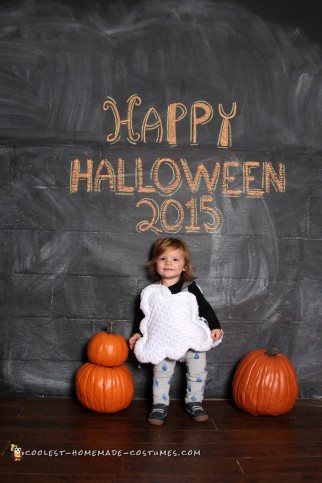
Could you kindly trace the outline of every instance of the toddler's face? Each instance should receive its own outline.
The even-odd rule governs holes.
[[[167,286],[171,286],[179,281],[182,273],[185,269],[185,262],[183,254],[180,249],[173,250],[169,249],[164,252],[160,256],[156,263],[156,268],[157,272],[161,278],[162,283]]]

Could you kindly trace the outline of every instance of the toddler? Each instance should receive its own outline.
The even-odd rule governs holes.
[[[149,273],[156,283],[148,286],[141,292],[141,312],[142,317],[139,330],[132,335],[129,341],[129,345],[140,362],[151,362],[153,366],[153,406],[148,418],[149,423],[155,425],[162,425],[166,419],[169,402],[169,393],[171,381],[177,360],[185,361],[187,369],[187,384],[185,402],[186,411],[194,421],[201,422],[205,421],[209,418],[202,405],[207,374],[206,361],[206,351],[217,345],[221,342],[223,334],[217,316],[194,280],[188,247],[182,240],[175,238],[160,238],[153,244],[151,260],[148,264]]]

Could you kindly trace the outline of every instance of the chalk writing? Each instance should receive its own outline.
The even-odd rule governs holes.
[[[219,194],[224,197],[236,197],[261,198],[270,194],[272,186],[278,193],[284,193],[286,188],[285,175],[285,165],[280,162],[274,168],[270,161],[261,162],[257,161],[213,161],[207,165],[201,162],[197,166],[192,173],[191,165],[184,157],[177,160],[169,157],[158,158],[145,164],[141,157],[137,157],[132,164],[120,157],[112,162],[104,158],[98,162],[96,169],[92,159],[82,160],[76,159],[71,162],[70,181],[70,192],[74,194],[80,190],[90,192],[97,192],[108,191],[116,195],[132,195],[136,193],[146,195],[136,203],[136,209],[150,209],[148,217],[136,223],[136,230],[141,233],[151,231],[155,233],[177,233],[182,230],[188,233],[198,233],[203,231],[211,234],[219,233],[223,225],[223,216],[219,208],[215,206],[214,194]],[[182,187],[187,192],[191,192],[193,196],[186,200],[179,200],[174,197]],[[150,196],[154,194],[166,198],[163,202],[157,201]],[[208,193],[198,196],[199,190]]]
[[[127,100],[127,115],[125,119],[122,119],[116,101],[111,97],[107,97],[103,104],[104,111],[111,111],[113,115],[114,130],[106,135],[106,141],[110,144],[116,144],[121,138],[121,128],[124,124],[127,129],[127,141],[134,145],[140,141],[145,144],[149,141],[159,143],[163,142],[166,125],[166,139],[169,145],[173,147],[177,145],[177,124],[187,116],[188,110],[184,104],[179,102],[170,104],[167,108],[167,118],[165,123],[156,108],[152,106],[147,111],[143,118],[140,133],[134,131],[133,122],[134,108],[138,108],[142,104],[142,100],[137,94],[133,94]],[[199,100],[192,103],[190,110],[190,132],[189,139],[190,145],[198,145],[198,129],[212,120],[214,116],[213,108],[206,100]],[[231,112],[226,114],[221,103],[218,106],[218,111],[222,121],[217,143],[217,146],[221,148],[228,148],[232,146],[231,120],[236,116],[237,108],[236,102],[233,102]]]
[[[151,216],[150,220],[144,220],[139,222],[136,228],[138,232],[145,232],[150,230],[155,233],[177,233],[182,229],[186,215],[184,207],[180,201],[172,198],[165,200],[160,207],[156,201],[148,198],[143,198],[135,206],[139,207],[145,204],[151,208]],[[203,229],[208,233],[217,233],[221,230],[223,223],[223,219],[222,214],[217,207],[208,206],[214,202],[213,197],[205,196],[200,196],[199,213],[208,216],[208,222],[202,221]],[[198,232],[202,229],[197,223],[197,198],[192,198],[184,205],[188,210],[190,217],[190,223],[184,227],[187,233]],[[177,212],[177,218],[172,224],[167,220],[168,208],[174,208]],[[160,221],[161,229],[156,226]]]
[[[83,160],[75,159],[71,162],[70,177],[70,192],[74,194],[81,190],[98,193],[108,191],[116,195],[128,195],[141,194],[145,196],[136,202],[136,208],[148,212],[147,217],[136,224],[136,230],[141,233],[152,231],[154,233],[176,233],[184,229],[186,233],[197,233],[202,231],[213,234],[219,233],[223,225],[223,216],[218,207],[214,206],[214,195],[219,193],[223,197],[236,197],[261,198],[270,193],[272,185],[276,192],[285,193],[285,165],[280,162],[274,167],[270,161],[260,162],[255,160],[239,161],[212,161],[206,165],[201,161],[192,173],[191,164],[184,158],[161,157],[145,162],[139,155],[131,164],[120,156],[113,163],[107,159],[101,159],[95,168],[92,159]],[[112,112],[113,120],[113,130],[107,134],[106,140],[110,145],[120,141],[122,135],[121,128],[126,127],[127,141],[131,144],[153,142],[161,144],[165,137],[170,147],[177,147],[177,126],[190,112],[189,123],[190,128],[189,141],[191,146],[198,145],[199,134],[203,125],[210,123],[214,117],[213,107],[206,100],[199,100],[192,103],[189,111],[185,104],[178,102],[170,103],[166,110],[167,116],[166,123],[155,106],[150,106],[142,116],[140,132],[134,130],[134,116],[142,104],[142,98],[135,93],[127,99],[126,115],[123,120],[116,102],[112,97],[107,97],[103,104],[103,110]],[[231,110],[227,113],[222,103],[218,103],[218,112],[221,119],[221,124],[216,147],[226,149],[232,147],[232,130],[231,121],[237,114],[237,103],[232,101]],[[193,196],[185,200],[174,198],[181,188]],[[166,197],[164,201],[154,199],[152,195]],[[199,196],[199,190],[207,193]]]
[[[223,118],[221,126],[220,133],[218,138],[217,147],[222,148],[226,148],[231,147],[232,143],[232,140],[230,119],[234,118],[236,114],[237,106],[235,102],[233,102],[231,113],[227,114],[223,111],[223,107],[220,103],[218,107],[220,116]]]
[[[193,193],[197,193],[203,182],[203,188],[210,194],[220,191],[223,196],[238,197],[245,195],[249,197],[262,197],[270,192],[272,186],[277,192],[284,193],[286,188],[285,183],[285,165],[279,161],[277,172],[269,161],[262,162],[256,161],[227,161],[221,162],[215,161],[212,168],[206,167],[203,163],[199,163],[193,175],[187,161],[182,157],[178,162],[171,158],[159,158],[152,163],[152,167],[144,169],[143,161],[140,157],[135,160],[134,167],[127,167],[128,172],[132,173],[133,183],[125,185],[125,177],[130,178],[126,173],[126,164],[123,158],[117,158],[116,169],[107,158],[100,161],[94,174],[94,165],[93,160],[89,159],[82,163],[77,158],[71,162],[70,193],[77,193],[81,185],[86,187],[87,192],[93,191],[98,192],[107,189],[116,194],[153,193],[157,193],[163,196],[171,196],[179,190],[184,182],[187,188]],[[171,179],[166,182],[162,180],[168,169]],[[148,179],[144,179],[144,173],[148,173]],[[240,184],[234,188],[231,186],[238,183]],[[235,175],[231,172],[235,168]],[[84,186],[79,184],[85,182]],[[242,177],[238,175],[242,172]]]

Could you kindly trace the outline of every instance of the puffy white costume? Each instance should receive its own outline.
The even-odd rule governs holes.
[[[209,350],[221,343],[222,339],[215,341],[211,338],[211,332],[205,319],[198,316],[198,305],[195,295],[185,290],[173,295],[170,290],[165,286],[159,283],[155,283],[146,287],[141,293],[141,302],[140,306],[144,316],[140,324],[140,330],[143,337],[136,342],[134,350],[136,357],[140,362],[157,364],[165,358],[178,360],[184,356],[189,349],[204,352]]]

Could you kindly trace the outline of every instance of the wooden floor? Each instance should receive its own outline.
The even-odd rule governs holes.
[[[150,426],[146,421],[149,405],[148,401],[134,401],[128,409],[113,415],[95,413],[82,408],[77,401],[67,398],[49,398],[1,397],[0,402],[0,439],[1,451],[0,466],[1,482],[118,482],[164,482],[167,478],[173,483],[184,482],[274,482],[293,483],[305,481],[322,482],[322,400],[300,400],[288,415],[277,417],[253,417],[237,409],[230,400],[207,400],[204,405],[211,417],[207,423],[194,423],[184,412],[181,401],[172,401],[167,422],[161,427]],[[21,461],[14,461],[11,444],[20,446],[22,453]]]

